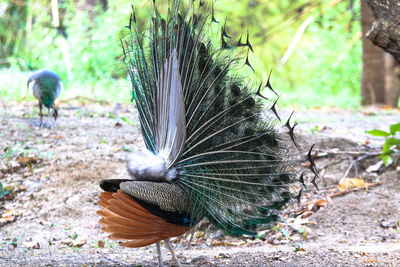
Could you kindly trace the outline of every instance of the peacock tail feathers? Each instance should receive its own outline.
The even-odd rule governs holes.
[[[164,16],[158,9],[154,0],[151,6],[150,19],[146,29],[140,30],[133,10],[127,27],[130,33],[121,41],[124,53],[124,60],[128,68],[132,84],[132,91],[138,111],[141,129],[147,149],[165,160],[167,170],[172,172],[166,182],[178,185],[183,189],[190,204],[188,210],[194,223],[205,217],[230,235],[253,234],[255,225],[275,221],[279,218],[281,210],[291,199],[298,197],[299,180],[297,177],[302,159],[289,153],[289,147],[282,134],[275,129],[275,125],[280,119],[276,110],[277,96],[268,80],[266,85],[276,96],[268,105],[269,112],[265,112],[265,99],[260,92],[261,84],[257,91],[244,77],[238,76],[239,68],[243,68],[243,62],[251,68],[247,52],[253,50],[247,33],[246,43],[241,38],[237,44],[232,44],[224,23],[218,22],[215,18],[213,6],[209,7],[201,1],[184,3],[178,0],[170,0]],[[213,39],[207,36],[207,31],[214,22],[220,26],[219,38],[222,42],[217,46],[213,45]],[[290,120],[285,124],[289,131],[289,136],[294,141],[293,130],[296,124],[292,126]],[[312,159],[307,158],[312,164],[315,169]]]

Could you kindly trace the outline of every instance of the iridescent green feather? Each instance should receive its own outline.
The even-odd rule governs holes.
[[[237,75],[242,58],[240,47],[228,51],[213,45],[207,35],[212,20],[206,15],[212,12],[204,6],[196,10],[192,1],[189,5],[174,1],[170,1],[165,17],[160,14],[155,5],[152,5],[149,26],[147,30],[140,33],[135,24],[135,15],[131,16],[130,33],[123,43],[125,55],[146,147],[155,154],[155,118],[157,82],[165,62],[171,57],[171,51],[176,50],[184,98],[186,117],[186,138],[183,150],[172,167],[179,170],[179,177],[171,182],[181,186],[190,200],[190,210],[191,218],[196,221],[206,217],[218,227],[231,235],[254,234],[254,225],[271,222],[278,219],[282,209],[293,197],[293,185],[296,181],[295,173],[300,161],[289,156],[288,151],[289,147],[273,127],[277,119],[265,113],[261,100],[245,79]]]

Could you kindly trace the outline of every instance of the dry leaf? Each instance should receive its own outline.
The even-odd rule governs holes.
[[[204,237],[205,233],[204,231],[197,231],[194,233],[194,237],[197,238],[199,238]]]
[[[7,210],[3,213],[1,218],[0,219],[0,225],[11,222],[15,221],[17,217],[19,214],[20,213],[14,210],[8,209],[10,210]]]
[[[8,209],[10,210],[6,210],[2,215],[2,218],[12,216],[18,216],[19,214],[20,213],[14,210]]]
[[[71,246],[72,242],[70,239],[66,239],[68,240],[64,240],[60,243],[63,245]]]
[[[38,159],[38,157],[37,156],[33,156],[29,157],[29,156],[27,157],[22,157],[17,159],[17,162],[22,164],[26,165],[30,164],[29,165],[33,163],[37,163]]]
[[[367,186],[364,180],[360,178],[355,177],[353,178],[346,178],[341,180],[337,186],[339,190],[343,192],[344,191],[351,189],[358,188],[366,187]]]
[[[97,244],[99,248],[104,248],[105,246],[105,242],[103,240],[99,240],[98,239]]]
[[[319,209],[321,207],[326,205],[331,201],[330,198],[324,198],[326,199],[321,199],[313,200],[307,203],[307,210],[310,211],[315,211]]]
[[[85,243],[86,245],[87,239],[85,238],[81,238],[83,239],[77,239],[72,242],[72,246],[77,247],[82,247]]]
[[[321,207],[329,203],[330,202],[326,199],[319,199],[315,201],[315,205],[319,206],[320,207]]]

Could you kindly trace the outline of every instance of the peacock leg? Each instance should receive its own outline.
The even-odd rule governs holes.
[[[191,249],[191,245],[195,232],[196,228],[197,230],[197,225],[196,227],[192,228],[190,232],[190,237],[186,248],[189,249]]]
[[[183,266],[180,263],[180,262],[176,256],[174,251],[171,245],[169,238],[165,239],[164,241],[167,247],[170,252],[172,257],[176,263],[178,267],[179,267]]]
[[[52,122],[51,115],[52,117],[51,112],[51,108],[48,108],[48,128],[51,128],[52,126]]]
[[[156,245],[157,252],[158,258],[158,266],[161,267],[162,267],[161,251],[160,242],[157,242]]]
[[[58,112],[57,108],[53,107],[53,117],[55,121],[57,120],[58,116]]]
[[[43,125],[43,115],[42,110],[43,106],[40,100],[39,103],[39,109],[40,123],[40,127],[44,126]]]
[[[178,246],[179,249],[191,249],[191,243],[193,239],[195,232],[198,226],[197,225],[194,227],[182,237],[182,240]],[[186,238],[190,235],[189,241],[185,244],[183,246],[184,241],[188,239]]]

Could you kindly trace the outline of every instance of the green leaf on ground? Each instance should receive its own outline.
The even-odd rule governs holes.
[[[390,127],[390,133],[393,135],[397,134],[396,133],[396,132],[400,132],[400,123],[396,123],[398,124],[392,124]]]
[[[365,132],[373,136],[383,136],[385,137],[390,136],[390,133],[387,132],[382,130],[375,129],[373,130],[367,131]]]

